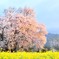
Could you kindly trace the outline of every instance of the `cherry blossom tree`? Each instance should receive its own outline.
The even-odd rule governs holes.
[[[2,16],[1,20],[2,19],[2,21],[0,21],[0,23],[2,26],[3,27],[0,26],[2,30],[3,31],[0,30],[3,34],[3,41],[4,39],[7,43],[6,46],[7,44],[7,49],[12,51],[16,50],[17,52],[17,50],[24,51],[30,51],[30,49],[35,50],[33,51],[37,51],[43,48],[46,42],[46,37],[47,31],[45,25],[37,22],[36,20],[35,13],[31,8],[25,8],[27,7],[21,9],[20,7],[18,10],[16,10],[13,8],[11,8],[4,10],[5,14],[6,15]]]

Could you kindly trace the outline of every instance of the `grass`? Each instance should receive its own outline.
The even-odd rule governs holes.
[[[12,52],[14,53],[8,52],[0,52],[0,59],[59,59],[59,52],[52,52],[50,51],[48,52],[41,53],[37,52]]]

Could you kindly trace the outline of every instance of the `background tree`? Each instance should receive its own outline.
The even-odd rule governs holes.
[[[35,16],[35,12],[30,8],[26,8],[26,7],[23,9],[24,8],[20,9],[20,8],[17,10],[16,10],[13,8],[6,9],[4,12],[5,12],[5,17],[4,15],[2,19],[1,17],[2,21],[2,26],[3,36],[3,40],[7,42],[6,46],[8,47],[5,47],[9,50],[13,51],[16,50],[25,51],[29,51],[30,49],[34,51],[37,51],[44,47],[44,46],[46,42],[46,36],[45,36],[47,33],[45,25],[41,24],[40,24],[37,22]]]

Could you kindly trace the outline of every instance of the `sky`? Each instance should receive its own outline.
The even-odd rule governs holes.
[[[59,34],[59,0],[1,0],[0,3],[0,15],[2,15],[5,8],[6,9],[10,7],[18,8],[20,7],[24,8],[22,7],[28,7],[33,8],[36,14],[37,20],[39,23],[44,23],[46,26],[48,33],[52,33]]]

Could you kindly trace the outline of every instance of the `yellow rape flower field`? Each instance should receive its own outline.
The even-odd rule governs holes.
[[[59,52],[54,52],[48,51],[50,52],[39,53],[41,52],[12,52],[14,53],[8,52],[0,52],[0,59],[59,59]]]

